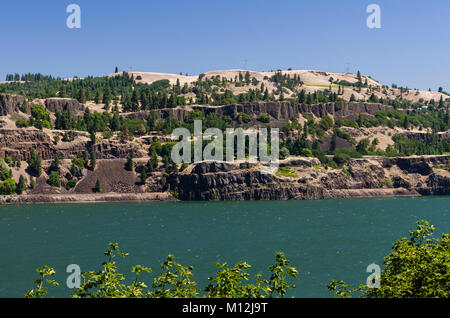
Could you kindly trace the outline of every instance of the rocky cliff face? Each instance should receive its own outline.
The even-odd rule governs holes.
[[[65,110],[70,110],[73,116],[83,111],[84,111],[85,107],[76,100],[68,98],[50,98],[42,100],[35,100],[34,103],[39,104],[47,108],[50,112],[54,112],[58,111],[61,112]],[[20,95],[16,95],[1,93],[0,96],[0,116],[6,116],[20,111],[20,108],[25,101],[24,97]]]
[[[450,173],[447,169],[450,165],[450,156],[435,156],[424,158],[360,159],[352,160],[349,164],[348,170],[322,169],[318,170],[306,163],[290,162],[293,171],[297,173],[298,177],[283,177],[263,173],[256,167],[243,169],[239,165],[221,164],[213,162],[205,162],[197,164],[190,172],[169,176],[165,189],[178,193],[180,200],[279,200],[302,199],[316,199],[367,196],[424,195],[429,195],[433,194],[446,195],[450,194]],[[448,167],[441,169],[435,167]]]
[[[72,142],[65,142],[61,141],[55,146],[51,135],[46,131],[42,131],[35,129],[0,129],[0,157],[4,157],[9,156],[14,159],[27,160],[30,158],[32,147],[41,156],[43,160],[52,160],[57,152],[63,159],[70,159],[76,157],[78,153],[91,149],[87,133],[83,132],[74,132],[78,137]],[[129,155],[130,149],[134,149],[134,157],[139,158],[146,156],[146,152],[140,148],[137,144],[129,142],[123,143],[119,141],[109,140],[103,140],[93,145],[98,159],[108,159],[125,158]],[[59,135],[62,140],[62,131],[55,131],[54,135]]]
[[[310,105],[287,101],[282,102],[253,102],[220,106],[194,106],[183,108],[182,107],[157,110],[158,118],[161,120],[172,116],[181,122],[186,122],[189,113],[193,110],[201,110],[206,114],[213,113],[219,116],[227,115],[235,119],[241,111],[254,117],[264,113],[269,115],[276,121],[297,120],[300,114],[308,113],[319,117],[323,117],[328,115],[332,116],[336,119],[342,119],[347,118],[356,119],[360,113],[371,115],[375,115],[377,111],[381,110],[392,109],[392,107],[381,104],[371,103],[347,102],[335,102]],[[131,113],[127,117],[145,119],[148,117],[148,112]]]
[[[14,95],[2,93],[0,95],[0,116],[5,116],[14,113],[19,112],[21,107],[25,100],[26,99],[22,96],[18,95]]]
[[[55,111],[63,112],[64,110],[68,110],[70,111],[72,115],[76,115],[81,112],[83,112],[85,108],[82,104],[78,102],[78,100],[67,98],[49,98],[45,100],[45,107],[51,112],[57,112]]]

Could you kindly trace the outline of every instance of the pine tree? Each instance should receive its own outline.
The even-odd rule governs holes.
[[[30,157],[29,166],[30,172],[34,174],[38,177],[40,177],[42,173],[42,160],[40,156],[36,154],[34,149],[32,147]]]
[[[145,165],[142,169],[141,174],[141,183],[144,184],[146,183],[147,177],[147,168]]]
[[[404,127],[402,128],[409,129],[409,121],[407,116],[405,116],[403,122],[402,126]]]
[[[111,130],[114,131],[119,131],[120,129],[120,118],[118,110],[115,110],[113,116],[110,126]]]
[[[59,170],[60,162],[61,158],[59,154],[57,152],[54,157],[54,159],[50,167],[50,171],[53,171],[58,172]]]
[[[128,157],[127,158],[126,167],[125,165],[126,170],[131,171],[133,171],[134,167],[133,157],[134,159],[134,153],[133,149],[131,149]]]
[[[118,73],[118,67],[116,65],[115,69],[115,73]]]
[[[330,144],[330,148],[329,149],[330,153],[333,153],[335,150],[337,146],[337,135],[338,134],[334,133],[331,140]]]
[[[152,172],[155,171],[158,165],[158,156],[155,147],[151,147],[150,150],[150,158],[148,162],[147,163],[146,171],[148,172]]]
[[[23,192],[27,187],[25,183],[25,179],[24,179],[23,175],[20,175],[19,180],[19,182],[17,186],[16,190],[19,195],[23,193]]]
[[[299,94],[298,102],[300,103],[304,103],[306,100],[305,91],[303,88],[302,90]]]
[[[92,151],[91,154],[90,158],[91,162],[91,170],[94,171],[96,167],[96,156],[95,151]]]
[[[100,179],[97,178],[97,180],[94,188],[94,192],[97,193],[101,193],[102,191],[102,183],[101,185]]]

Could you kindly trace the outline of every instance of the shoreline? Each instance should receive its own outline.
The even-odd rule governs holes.
[[[184,202],[187,200],[180,200],[174,197],[171,193],[165,192],[154,192],[152,193],[112,193],[90,194],[45,194],[28,195],[0,196],[0,205],[50,204],[57,204],[106,203],[137,202]],[[394,189],[347,189],[335,190],[331,193],[320,198],[303,198],[299,197],[290,199],[281,199],[272,201],[292,201],[338,199],[367,198],[380,198],[403,197],[413,197],[442,196],[440,195],[424,195],[414,190],[410,190],[402,188]],[[217,202],[224,201],[243,201],[241,200],[203,200],[204,202],[211,201]],[[267,200],[247,200],[250,201],[269,201]]]
[[[89,194],[46,194],[24,195],[4,196],[0,196],[0,205],[30,204],[63,203],[71,204],[72,203],[78,204],[79,203],[107,203],[109,202],[113,203],[124,202],[168,202],[179,201],[169,193],[165,192],[156,192],[152,193],[111,193]]]

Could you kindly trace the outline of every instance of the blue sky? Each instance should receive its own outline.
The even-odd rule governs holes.
[[[258,71],[277,69],[314,69],[335,72],[345,72],[348,62],[351,72],[359,71],[389,85],[393,83],[414,88],[437,90],[440,85],[450,92],[450,38],[450,1],[446,0],[370,0],[348,0],[344,1],[328,0],[230,0],[156,1],[152,0],[118,1],[93,0],[47,1],[2,1],[0,15],[0,80],[4,80],[6,73],[38,72],[63,77],[110,74],[116,65],[122,70],[144,71],[197,74],[211,70],[242,68]],[[368,29],[366,7],[372,3],[380,4],[382,29]],[[81,29],[68,29],[66,8],[71,2],[81,6]]]

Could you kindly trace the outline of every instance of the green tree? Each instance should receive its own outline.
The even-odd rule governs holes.
[[[91,162],[90,166],[92,171],[94,171],[96,167],[96,156],[95,151],[91,151],[90,158],[90,162]]]
[[[102,191],[102,185],[100,179],[97,178],[97,180],[94,188],[94,192],[97,193],[101,193]]]
[[[18,184],[16,190],[19,195],[23,193],[23,191],[25,191],[27,187],[23,175],[20,175]]]
[[[60,178],[59,173],[55,171],[51,171],[49,176],[48,183],[50,186],[55,187],[59,187],[61,186],[61,182]]]
[[[133,160],[134,156],[134,152],[133,149],[131,149],[127,158],[126,164],[125,165],[125,169],[129,171],[133,171],[134,169],[134,164]]]
[[[141,172],[141,177],[140,175],[141,181],[141,183],[144,184],[146,183],[147,177],[147,167],[145,166],[143,166]]]
[[[328,286],[328,289],[340,297],[351,297],[353,292],[359,296],[365,298],[450,298],[450,234],[444,234],[438,238],[433,238],[434,226],[430,225],[429,222],[423,220],[417,222],[417,226],[416,230],[410,231],[410,235],[409,239],[404,237],[393,244],[393,251],[384,259],[384,267],[381,273],[380,282],[380,288],[370,288],[366,285],[362,285],[358,288],[351,290],[349,285],[342,281],[333,280]]]
[[[42,161],[41,157],[37,154],[36,154],[34,149],[32,148],[31,150],[30,159],[28,163],[30,172],[38,177],[42,174]]]
[[[184,266],[176,262],[174,255],[169,255],[165,262],[161,264],[161,275],[154,277],[151,290],[145,282],[139,281],[142,273],[152,274],[152,268],[137,265],[132,267],[131,272],[135,274],[134,279],[127,286],[125,276],[119,272],[116,257],[124,258],[129,255],[121,251],[118,243],[109,243],[109,248],[104,254],[107,258],[99,271],[87,271],[81,273],[81,284],[79,288],[75,289],[71,295],[72,298],[191,298],[199,297],[219,298],[241,298],[284,297],[289,290],[296,287],[288,281],[297,278],[298,271],[290,263],[282,253],[277,253],[275,264],[267,268],[271,276],[267,279],[263,279],[261,274],[254,275],[254,283],[249,282],[250,274],[246,271],[252,267],[245,262],[240,262],[233,266],[225,264],[215,264],[219,270],[215,275],[209,278],[210,284],[203,290],[207,293],[203,295],[196,282],[192,281],[194,266]],[[58,286],[57,282],[47,278],[55,275],[55,269],[45,265],[37,270],[41,278],[35,281],[36,287],[25,294],[25,297],[44,297],[47,293],[47,284]]]

